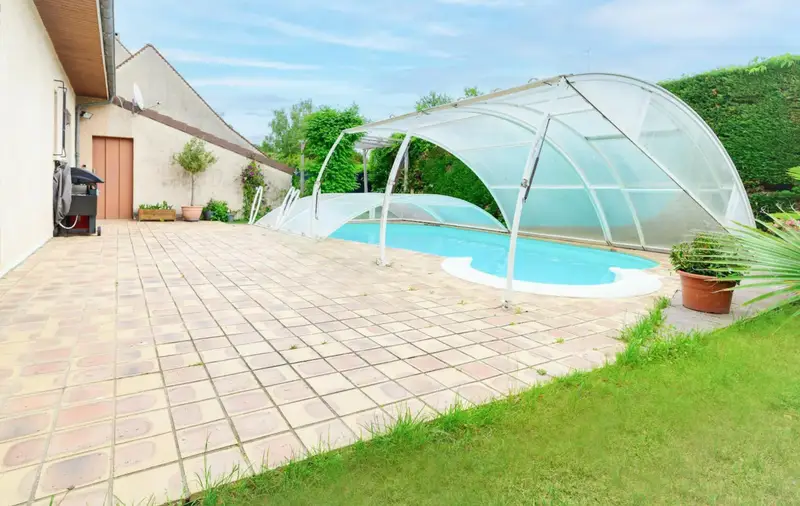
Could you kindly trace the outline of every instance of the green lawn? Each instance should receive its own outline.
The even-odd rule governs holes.
[[[651,335],[659,320],[658,314],[626,334],[635,344],[619,363],[590,373],[578,375],[530,391],[514,399],[451,414],[428,424],[402,422],[391,434],[211,491],[197,500],[196,505],[321,504],[499,505],[516,504],[800,504],[800,320],[790,321],[788,311],[770,313],[724,330],[692,339],[675,337],[669,344],[640,342]]]

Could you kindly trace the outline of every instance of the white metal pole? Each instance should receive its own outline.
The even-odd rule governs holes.
[[[510,304],[513,282],[514,269],[517,239],[520,225],[522,210],[528,194],[542,148],[551,117],[548,112],[544,117],[538,129],[524,168],[516,205],[511,232],[507,264],[506,290],[504,298],[504,304]]]
[[[305,190],[305,166],[304,149],[307,141],[302,139],[299,143],[301,152],[300,159],[300,177],[299,186],[301,194]]]
[[[386,235],[386,231],[391,194],[399,168],[405,152],[408,148],[412,135],[409,131],[403,140],[393,163],[387,182],[382,208],[380,231],[380,253],[379,264],[383,266],[387,265],[385,251]]]
[[[294,187],[290,187],[285,196],[283,200],[279,209],[279,212],[276,218],[274,226],[275,230],[279,228],[278,226],[285,212],[287,202],[291,197],[294,191]]]
[[[404,172],[403,189],[404,193],[408,193],[408,184],[409,162],[409,154],[407,149],[404,154]]]
[[[363,167],[363,189],[364,193],[368,193],[368,159],[369,149],[362,149]]]
[[[317,218],[318,194],[319,196],[323,176],[326,168],[333,153],[345,134],[343,130],[339,135],[326,156],[321,167],[314,184],[312,196],[309,233],[311,238],[315,237],[314,229]]]
[[[258,187],[252,201],[251,206],[248,222],[248,224],[253,224],[262,200],[263,190],[263,186]]]

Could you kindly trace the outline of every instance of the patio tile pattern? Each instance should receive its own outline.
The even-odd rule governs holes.
[[[199,479],[207,466],[212,478],[247,475],[321,449],[339,447],[370,436],[403,413],[429,418],[457,403],[468,405],[485,402],[572,371],[599,366],[623,346],[613,338],[650,305],[654,296],[622,300],[571,299],[518,294],[513,309],[500,308],[500,291],[455,279],[440,270],[441,258],[391,249],[392,268],[375,266],[376,247],[334,240],[316,242],[244,225],[175,222],[144,224],[120,221],[103,223],[103,237],[54,238],[0,281],[0,489],[7,504],[48,504],[51,496],[65,504],[115,505],[178,500],[203,487]],[[661,294],[671,295],[678,284],[663,267],[656,270],[665,279]]]

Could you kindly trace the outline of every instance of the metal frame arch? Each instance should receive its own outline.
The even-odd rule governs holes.
[[[608,245],[612,245],[613,241],[604,211],[599,201],[595,192],[590,186],[584,172],[566,152],[555,142],[551,139],[544,138],[544,141],[552,147],[568,162],[580,179],[584,188],[588,195],[594,209],[603,233],[605,241]],[[496,111],[485,111],[476,107],[482,104],[477,104],[474,106],[464,107],[463,110],[478,112],[485,115],[497,117],[505,120],[527,129],[535,136],[537,132],[535,127],[515,116]]]
[[[484,185],[492,196],[499,209],[508,230],[510,220],[492,189],[480,175],[472,166],[473,164],[469,163],[459,156],[456,151],[451,148],[447,145],[436,140],[422,133],[415,131],[413,136],[430,142],[446,150],[469,168]],[[403,131],[382,127],[370,129],[373,130],[381,130],[394,133],[406,133]]]
[[[591,142],[589,141],[570,125],[560,120],[556,114],[552,119],[569,131],[574,133],[576,137],[584,143],[606,163],[614,179],[619,187],[633,220],[639,240],[641,249],[646,249],[645,241],[642,227],[637,212],[622,180],[618,170],[614,163]],[[523,104],[497,103],[500,105],[522,109],[538,114],[545,115],[543,111]],[[593,107],[591,110],[596,111]]]
[[[574,86],[573,81],[589,80],[593,77],[599,80],[608,80],[618,82],[628,82],[646,91],[658,94],[666,98],[675,105],[686,112],[687,106],[680,103],[675,97],[665,90],[640,80],[615,74],[592,73],[575,75],[565,79],[568,85],[587,103],[594,109],[644,155],[660,169],[719,225],[724,229],[727,229],[718,216],[713,212],[667,168],[644,147],[638,142],[634,140],[619,126],[613,121],[578,89]],[[743,190],[743,185],[728,155],[726,157],[738,185]],[[711,133],[711,137],[718,149],[724,150],[718,138]],[[701,123],[698,116],[688,113],[696,122]],[[705,129],[708,134],[707,125]],[[752,216],[752,209],[749,210]]]
[[[317,200],[321,190],[322,180],[326,169],[332,155],[346,133],[344,129],[339,135],[331,148],[325,158],[315,181],[312,193],[312,197],[310,219],[309,235],[313,238],[315,237],[314,227],[317,219],[318,205]]]

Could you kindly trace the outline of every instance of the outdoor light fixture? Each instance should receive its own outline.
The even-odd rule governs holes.
[[[79,116],[83,119],[89,120],[90,119],[93,117],[93,113],[86,111],[85,110],[80,112]]]

